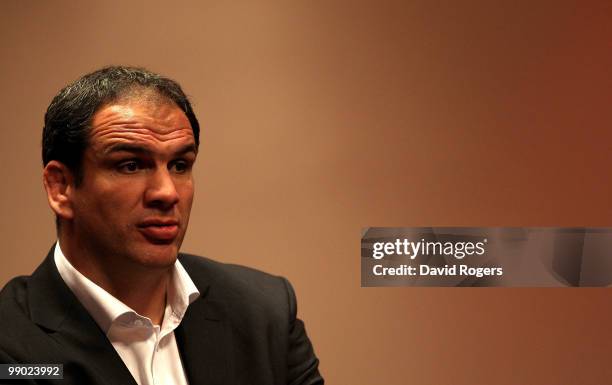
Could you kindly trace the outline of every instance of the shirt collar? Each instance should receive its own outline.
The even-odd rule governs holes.
[[[63,253],[57,241],[54,252],[54,260],[60,275],[70,289],[104,332],[108,332],[112,324],[121,317],[127,315],[143,317],[89,279],[72,266]],[[176,260],[172,270],[172,275],[167,294],[167,304],[175,316],[182,319],[188,307],[200,294],[197,288],[180,262]]]

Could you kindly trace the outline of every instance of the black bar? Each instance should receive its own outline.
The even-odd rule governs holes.
[[[0,364],[0,379],[63,379],[63,364]]]

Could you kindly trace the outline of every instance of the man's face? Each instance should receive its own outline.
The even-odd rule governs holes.
[[[183,111],[172,103],[137,97],[131,100],[115,102],[102,107],[93,117],[88,146],[84,154],[82,183],[73,190],[72,201],[75,240],[84,253],[109,263],[130,264],[145,267],[167,267],[174,263],[187,228],[194,190],[192,168],[196,158],[196,145],[191,126]]]

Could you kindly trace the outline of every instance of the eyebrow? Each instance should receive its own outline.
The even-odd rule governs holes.
[[[136,145],[132,144],[120,143],[111,146],[104,151],[106,155],[117,152],[128,152],[132,153],[148,155],[152,155],[154,152],[150,149],[144,146]],[[179,148],[173,155],[183,155],[192,152],[197,155],[197,148],[195,143],[191,143]]]

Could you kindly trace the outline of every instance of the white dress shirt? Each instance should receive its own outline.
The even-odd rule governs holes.
[[[139,385],[184,385],[188,384],[175,339],[174,330],[180,323],[188,307],[200,294],[181,263],[177,260],[172,271],[172,275],[166,296],[166,306],[162,325],[154,325],[150,319],[139,314],[90,280],[73,267],[63,253],[58,242],[55,247],[54,260],[61,277],[104,332],[134,378]]]

